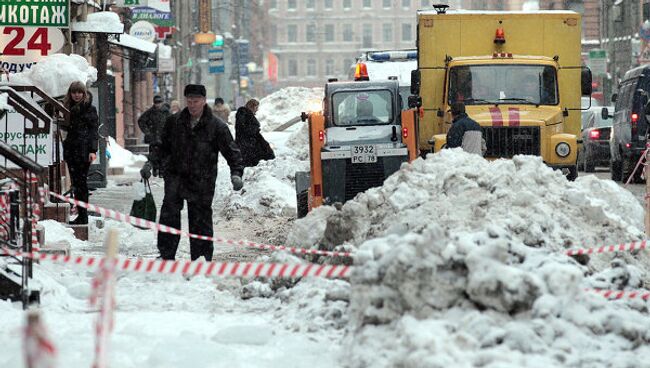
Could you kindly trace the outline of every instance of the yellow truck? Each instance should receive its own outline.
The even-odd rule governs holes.
[[[446,133],[451,126],[452,118],[448,111],[451,103],[460,101],[465,103],[467,114],[481,125],[486,148],[484,155],[487,159],[508,158],[520,154],[541,156],[547,165],[563,171],[569,179],[577,178],[576,157],[581,128],[581,95],[591,95],[591,72],[581,65],[581,15],[570,11],[509,12],[446,12],[446,6],[437,6],[435,10],[419,11],[417,29],[418,69],[412,74],[410,107],[420,107],[419,146],[422,152],[436,152],[445,147]]]

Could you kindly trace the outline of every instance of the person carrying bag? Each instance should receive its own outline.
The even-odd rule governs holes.
[[[141,171],[142,180],[134,186],[135,192],[135,196],[130,213],[130,216],[139,218],[155,222],[157,215],[157,210],[149,181],[151,174],[150,167],[147,162]]]

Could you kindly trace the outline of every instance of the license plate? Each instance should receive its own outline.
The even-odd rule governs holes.
[[[352,163],[373,163],[377,162],[377,150],[375,145],[358,145],[351,148],[351,159]]]

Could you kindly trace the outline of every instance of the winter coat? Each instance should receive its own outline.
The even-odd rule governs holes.
[[[61,127],[67,131],[67,136],[63,142],[64,156],[64,160],[69,163],[74,162],[88,162],[90,153],[96,153],[98,149],[98,140],[99,136],[98,132],[99,120],[97,110],[92,104],[92,95],[88,94],[88,98],[70,107],[70,119],[68,125]]]
[[[226,123],[229,123],[229,116],[231,111],[228,105],[224,104],[220,106],[214,105],[213,108],[213,114],[221,119]]]
[[[236,132],[236,141],[242,152],[244,166],[249,167],[256,166],[260,160],[270,160],[275,158],[274,152],[268,143],[260,133],[260,124],[252,111],[245,107],[240,107],[236,113],[236,122],[235,126]]]
[[[479,124],[465,114],[460,114],[459,116],[455,117],[451,127],[447,134],[447,148],[451,148],[462,147],[465,152],[482,155],[482,132]]]
[[[171,114],[171,113],[166,107],[157,108],[153,106],[143,113],[138,120],[138,125],[144,134],[144,142],[148,144],[154,145],[162,143],[161,137],[164,124]]]
[[[213,115],[211,109],[205,104],[203,114],[195,127],[191,128],[191,117],[187,108],[169,117],[164,126],[160,151],[165,174],[165,186],[167,191],[168,183],[179,184],[180,195],[185,199],[210,198],[214,195],[218,164],[218,154],[221,153],[227,161],[232,175],[242,176],[243,170],[241,152],[234,141],[227,125]]]

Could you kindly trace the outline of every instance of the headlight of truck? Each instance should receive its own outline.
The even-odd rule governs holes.
[[[560,142],[562,143],[557,144],[555,148],[555,151],[557,155],[563,158],[566,157],[570,154],[571,150],[569,144],[564,142]]]

